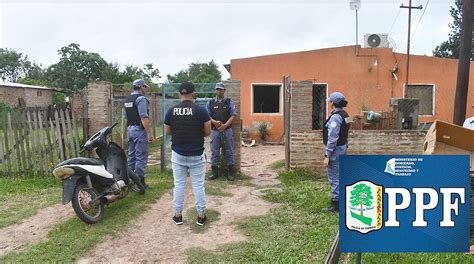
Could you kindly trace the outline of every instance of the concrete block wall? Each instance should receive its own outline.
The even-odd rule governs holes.
[[[150,118],[153,117],[154,108],[153,105],[154,100],[156,100],[156,112],[157,116],[156,117],[157,123],[161,122],[162,116],[161,118],[162,110],[162,101],[161,103],[162,97],[157,94],[156,95],[152,93],[148,93],[144,96],[150,101],[149,110]],[[113,92],[113,96],[116,97],[121,97],[125,98],[131,94],[132,90],[132,89],[127,90],[119,89],[114,89]],[[118,107],[117,104],[116,107]]]
[[[382,131],[370,130],[360,130],[358,131],[351,131],[349,140],[349,147],[348,154],[422,154],[424,139],[426,135],[426,131],[410,130],[386,130]]]
[[[52,100],[52,95],[53,91],[48,89],[37,89],[23,88],[24,90],[24,98],[26,105],[26,107],[48,107],[46,106],[52,105],[53,101]],[[16,101],[18,104],[18,99]],[[22,88],[18,88],[16,89],[20,89]]]
[[[80,94],[76,94],[72,96],[71,101],[72,99],[71,105],[76,123],[78,125],[82,126],[82,122],[83,118],[82,119],[83,113],[83,104],[82,95]]]
[[[237,115],[233,123],[232,127],[234,135],[234,148],[235,166],[235,170],[240,171],[241,163],[241,128],[240,107],[241,103],[240,88],[240,81],[234,80],[229,81],[223,81],[226,88],[226,95],[234,101],[237,111]]]
[[[19,98],[24,98],[26,103],[25,93],[23,88],[14,87],[2,86],[0,84],[0,99],[6,104],[12,107],[19,107]]]
[[[111,83],[103,81],[98,82],[89,83],[86,89],[87,105],[88,127],[88,133],[90,137],[92,135],[104,127],[110,125],[111,119],[111,103],[112,87]]]
[[[307,131],[312,129],[312,82],[310,81],[292,81],[291,84],[291,120],[290,118],[292,132],[302,132]]]
[[[350,132],[349,141],[349,147],[348,154],[388,154],[422,154],[423,150],[423,144],[426,132],[422,131],[400,131],[396,130],[392,131],[359,130]],[[315,131],[297,132],[291,134],[290,153],[290,167],[295,168],[307,168],[319,174],[326,175],[326,170],[322,165],[324,157],[324,146],[322,142],[322,130],[313,130]]]

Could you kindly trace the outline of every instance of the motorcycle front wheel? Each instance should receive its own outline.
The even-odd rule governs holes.
[[[129,185],[131,189],[140,194],[144,194],[145,192],[145,188],[140,179],[140,177],[135,174],[132,170],[128,169],[128,174],[130,179],[130,183]]]
[[[90,188],[84,183],[80,183],[75,187],[72,201],[72,205],[75,212],[80,219],[84,222],[88,224],[92,224],[96,223],[102,219],[104,214],[104,204],[98,200],[93,204],[94,199],[98,196],[97,192],[94,188]]]

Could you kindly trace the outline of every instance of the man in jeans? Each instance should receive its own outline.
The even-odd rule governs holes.
[[[175,210],[175,214],[172,219],[177,226],[183,223],[182,213],[186,188],[186,179],[188,171],[191,179],[192,186],[198,218],[196,224],[201,226],[204,225],[207,219],[205,213],[206,202],[204,186],[205,172],[206,168],[205,164],[206,160],[204,154],[204,137],[209,136],[211,129],[211,123],[208,111],[203,107],[196,105],[193,101],[193,96],[195,92],[195,88],[193,84],[189,82],[183,82],[179,87],[182,102],[170,108],[166,114],[164,123],[166,133],[171,135],[172,147],[172,155],[171,157],[174,180],[173,203]]]

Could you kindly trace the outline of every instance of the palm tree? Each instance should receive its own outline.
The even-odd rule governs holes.
[[[356,206],[360,205],[360,215],[363,216],[363,206],[371,206],[373,198],[371,188],[362,182],[361,184],[356,185],[352,191],[351,190],[350,203],[352,206]]]

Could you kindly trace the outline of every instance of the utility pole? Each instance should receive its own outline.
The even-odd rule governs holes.
[[[454,108],[453,123],[462,126],[466,116],[467,98],[469,81],[470,63],[472,40],[472,0],[463,0],[462,12],[462,18],[460,42],[460,48],[458,64],[457,78]]]
[[[415,7],[412,6],[412,0],[409,0],[409,5],[407,6],[401,5],[400,8],[407,8],[408,10],[408,29],[407,48],[407,60],[406,75],[405,88],[408,87],[409,77],[409,69],[410,53],[410,49],[411,29],[411,10],[414,9],[421,9],[423,8],[422,5]]]
[[[358,36],[358,9],[362,8],[361,7],[361,0],[351,0],[350,3],[350,8],[351,10],[355,10],[356,18],[356,48],[356,55],[359,55],[359,51]]]

